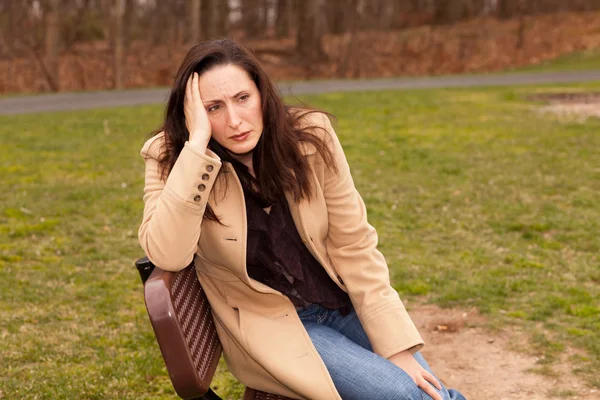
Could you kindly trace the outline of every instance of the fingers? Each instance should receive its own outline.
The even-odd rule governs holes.
[[[427,380],[423,377],[419,378],[417,382],[416,382],[418,387],[420,388],[428,395],[434,400],[443,400],[442,397]],[[440,384],[436,381],[437,385],[439,385]]]
[[[199,89],[199,77],[198,73],[194,72],[190,76],[186,83],[185,96],[185,101],[192,107],[203,107],[203,106]]]
[[[192,81],[192,96],[194,96],[194,104],[195,102],[197,106],[199,106],[203,107],[202,103],[202,99],[200,97],[200,87],[198,83],[198,82],[200,78],[198,75],[198,73],[194,72],[193,77],[194,77]]]
[[[419,388],[420,388],[426,393],[434,400],[443,400],[441,395],[434,389],[434,387],[439,390],[443,389],[440,383],[431,373],[424,369],[421,369],[420,373],[415,380],[415,382]]]
[[[191,110],[193,100],[192,97],[192,87],[193,73],[188,79],[186,83],[184,102],[183,109],[184,107],[185,123],[189,133],[192,127],[190,125],[190,120],[192,111]]]
[[[194,73],[192,74],[191,74],[186,83],[185,94],[184,102],[185,101],[189,101],[189,99],[191,99],[192,94],[191,90]]]
[[[424,371],[423,376],[423,378],[434,386],[439,390],[442,390],[442,386],[436,378],[430,373],[426,371]]]

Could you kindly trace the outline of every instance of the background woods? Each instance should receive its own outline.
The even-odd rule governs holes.
[[[0,0],[0,93],[87,90],[168,85],[181,58],[192,44],[202,40],[226,36],[236,38],[250,47],[276,79],[375,77],[485,71],[535,63],[567,53],[600,47],[600,0],[249,0]]]

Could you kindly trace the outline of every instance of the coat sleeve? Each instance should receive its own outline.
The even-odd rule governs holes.
[[[158,161],[164,138],[163,134],[159,134],[146,142],[141,151],[141,155],[145,161],[144,209],[142,222],[138,234],[139,242],[146,255],[156,266],[169,271],[178,271],[189,265],[197,251],[203,217],[209,195],[221,166],[220,158],[208,150],[205,155],[186,142],[166,181],[161,178]]]
[[[377,248],[378,240],[376,229],[368,223],[365,204],[355,187],[344,152],[328,118],[324,115],[323,125],[329,134],[326,138],[338,170],[336,173],[325,168],[324,186],[323,190],[327,208],[329,223],[326,243],[328,256],[333,267],[342,279],[361,322],[369,338],[374,351],[383,357],[388,358],[399,352],[407,350],[414,352],[423,347],[423,341],[417,329],[408,314],[396,291],[390,284],[389,269],[383,256]]]

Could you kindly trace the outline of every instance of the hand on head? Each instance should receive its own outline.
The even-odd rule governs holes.
[[[208,115],[201,98],[199,88],[199,75],[195,72],[190,75],[187,82],[184,103],[184,109],[186,124],[189,134],[189,142],[196,146],[207,147],[211,137],[211,124]]]

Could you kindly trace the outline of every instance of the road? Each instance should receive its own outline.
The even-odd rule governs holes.
[[[570,83],[600,81],[600,71],[575,71],[569,72],[523,73],[443,76],[437,77],[376,79],[372,80],[332,80],[304,81],[280,84],[280,89],[283,95],[299,95],[335,92],[367,91],[384,90],[470,87],[520,85]],[[139,89],[116,91],[64,93],[22,96],[13,96],[0,99],[0,115],[79,110],[87,109],[165,103],[168,93],[168,88]]]

